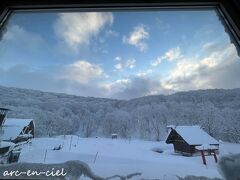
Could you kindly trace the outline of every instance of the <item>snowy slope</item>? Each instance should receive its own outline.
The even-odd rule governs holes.
[[[115,140],[104,138],[80,138],[77,136],[72,136],[72,145],[70,148],[71,136],[59,136],[55,138],[39,138],[33,139],[31,145],[26,145],[21,152],[20,162],[58,163],[70,160],[80,160],[87,163],[92,169],[95,174],[104,177],[108,177],[116,174],[125,175],[138,172],[142,173],[141,178],[167,178],[174,177],[175,175],[182,176],[191,175],[213,177],[221,177],[217,169],[217,166],[214,161],[213,157],[207,157],[207,166],[203,165],[200,156],[190,157],[185,157],[174,153],[172,145],[168,145],[163,142],[158,142],[138,140],[131,140],[115,139]],[[226,154],[231,153],[234,148],[235,152],[240,152],[240,145],[225,143],[220,145],[220,153]],[[157,148],[161,149],[164,153],[157,153],[152,150]],[[55,147],[58,147],[60,144],[64,147],[60,150],[51,150]],[[44,162],[44,157],[47,149],[46,157]]]

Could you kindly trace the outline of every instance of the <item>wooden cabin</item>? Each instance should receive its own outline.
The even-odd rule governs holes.
[[[34,137],[35,133],[35,127],[34,120],[32,119],[21,119],[5,118],[5,121],[1,128],[2,130],[2,134],[1,139],[2,141],[6,141],[16,143],[25,141]]]
[[[189,155],[190,156],[199,151],[199,148],[205,147],[208,148],[218,150],[219,146],[219,142],[208,134],[199,126],[172,126],[168,128],[170,129],[169,130],[166,141],[167,144],[173,144],[175,153],[176,152],[181,153],[185,155]]]

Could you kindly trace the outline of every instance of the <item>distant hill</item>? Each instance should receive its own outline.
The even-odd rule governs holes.
[[[37,135],[41,136],[65,134],[78,134],[85,137],[94,136],[110,136],[111,133],[116,133],[125,138],[133,137],[137,138],[157,140],[165,138],[166,130],[165,126],[169,124],[180,125],[188,125],[199,124],[210,134],[218,139],[235,142],[240,142],[240,89],[234,89],[226,90],[222,89],[204,90],[181,92],[170,95],[159,95],[142,97],[130,100],[121,100],[101,98],[84,97],[59,93],[52,93],[26,89],[12,88],[0,86],[0,107],[12,109],[7,117],[24,118],[34,118],[36,125]]]

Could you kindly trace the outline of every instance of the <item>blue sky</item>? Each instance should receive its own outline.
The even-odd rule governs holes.
[[[6,26],[6,30],[0,42],[0,60],[1,64],[0,71],[0,85],[72,94],[87,96],[127,99],[156,94],[169,94],[174,92],[201,89],[224,88],[235,88],[240,86],[236,78],[240,71],[239,57],[234,46],[230,41],[229,36],[225,31],[223,26],[214,10],[183,11],[126,11],[82,13],[78,12],[60,13],[13,13]]]

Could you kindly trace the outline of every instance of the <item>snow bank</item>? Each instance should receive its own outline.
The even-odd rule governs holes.
[[[134,178],[139,177],[143,174],[139,173],[133,173],[125,176],[123,175],[115,175],[108,177],[103,178],[98,176],[94,174],[86,163],[79,161],[68,161],[64,163],[54,164],[30,163],[19,163],[7,165],[1,165],[0,168],[0,178],[3,179],[53,179],[53,176],[46,176],[46,174],[41,175],[29,176],[25,174],[21,174],[20,176],[12,175],[14,176],[4,176],[4,172],[6,171],[11,172],[9,171],[27,172],[28,170],[41,172],[45,172],[55,170],[53,171],[64,169],[64,173],[66,173],[65,175],[57,177],[55,175],[54,179],[57,180],[72,180],[83,179],[102,180],[109,180],[114,179],[125,180]],[[183,178],[182,178],[178,176],[174,176],[170,179],[177,180],[223,180],[219,178],[209,178],[202,176],[187,176]],[[168,179],[170,178],[166,177],[164,178]],[[238,180],[236,179],[230,179],[233,180]],[[142,179],[145,180],[149,180],[147,179]]]
[[[23,174],[19,176],[4,176],[4,172],[8,171],[8,172],[12,171],[27,172],[28,170],[41,172],[45,172],[54,170],[54,171],[63,169],[64,167],[64,172],[67,174],[64,176],[54,177],[54,179],[78,179],[81,177],[89,177],[90,179],[99,180],[103,180],[104,178],[99,177],[94,174],[86,163],[79,161],[68,161],[64,163],[52,164],[32,163],[19,163],[7,165],[1,165],[0,168],[0,179],[31,179],[35,178],[42,179],[53,179],[53,176],[51,176],[47,177],[46,174],[42,174],[38,176],[37,175],[33,176],[28,176],[27,174]]]
[[[101,177],[110,177],[116,175],[121,175],[122,178],[133,173],[142,173],[142,175],[133,177],[132,179],[137,180],[145,178],[146,179],[162,178],[166,176],[172,176],[177,175],[181,177],[184,177],[188,175],[201,176],[212,178],[222,178],[217,169],[217,165],[212,156],[207,156],[207,166],[203,165],[202,160],[200,156],[186,157],[179,155],[181,154],[174,153],[173,146],[169,145],[164,142],[147,141],[131,139],[131,140],[103,138],[80,138],[77,136],[58,136],[60,137],[44,138],[37,138],[31,139],[32,143],[24,146],[19,157],[19,162],[40,163],[50,164],[57,163],[63,163],[72,160],[78,160],[87,164],[95,174]],[[64,147],[57,151],[53,151],[52,149],[60,144]],[[153,151],[154,150],[159,150],[163,151],[161,154]],[[120,177],[115,177],[116,180],[120,179]],[[172,180],[177,180],[176,178]]]
[[[231,155],[226,155],[221,157],[219,161],[219,168],[220,172],[226,180],[240,180],[240,154],[233,154]]]
[[[109,180],[119,178],[117,179],[123,180],[130,179],[136,176],[141,176],[141,173],[134,173],[124,176],[126,175],[115,175],[108,177],[101,177],[94,174],[86,163],[79,161],[68,161],[64,163],[53,164],[31,163],[18,163],[7,165],[1,165],[0,168],[0,179],[41,179],[68,180],[87,179],[89,178],[93,180]],[[58,170],[63,172],[61,176],[48,176],[44,173],[40,175],[28,175],[26,174],[16,175],[15,172],[18,171],[17,173],[30,171],[29,170],[32,172],[37,171],[38,173],[43,172],[52,171],[55,175],[57,170]],[[6,176],[6,170],[9,174],[11,171],[15,174]]]

